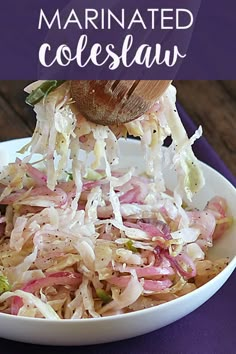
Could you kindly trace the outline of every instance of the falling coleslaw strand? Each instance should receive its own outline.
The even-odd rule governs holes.
[[[70,82],[67,81],[47,94],[41,101],[35,102],[35,109],[37,120],[36,127],[30,143],[20,151],[28,153],[22,160],[18,159],[2,169],[0,176],[0,202],[6,209],[0,217],[0,301],[1,311],[14,315],[55,319],[76,319],[115,315],[158,305],[194,290],[219,273],[227,265],[228,259],[214,261],[206,260],[207,249],[213,246],[214,239],[222,236],[232,221],[227,214],[227,205],[223,198],[215,197],[200,211],[183,206],[183,198],[190,201],[205,183],[198,161],[190,148],[195,140],[201,136],[201,127],[189,140],[175,108],[175,89],[171,86],[160,100],[143,116],[120,127],[107,127],[88,122],[75,108],[70,93]],[[145,156],[145,175],[138,175],[134,168],[127,170],[120,169],[118,138],[128,134],[139,137]],[[176,170],[177,182],[175,190],[171,192],[166,188],[163,169],[168,163],[171,170]],[[163,151],[162,145],[167,136],[172,136],[172,145]],[[35,154],[41,154],[40,167],[30,161]],[[37,89],[41,82],[37,82],[26,88],[27,92]]]

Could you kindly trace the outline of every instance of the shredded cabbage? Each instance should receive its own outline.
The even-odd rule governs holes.
[[[88,122],[76,109],[70,96],[70,82],[67,81],[35,105],[37,124],[30,143],[20,151],[29,153],[23,160],[17,160],[2,169],[0,180],[0,204],[5,205],[6,211],[0,218],[1,239],[0,247],[0,300],[2,311],[15,315],[53,319],[73,319],[105,316],[134,311],[166,302],[193,290],[217,274],[227,263],[227,259],[219,260],[215,263],[205,259],[208,247],[212,247],[214,239],[220,237],[230,224],[225,201],[217,196],[201,211],[189,208],[183,198],[190,201],[203,185],[204,180],[199,164],[191,149],[192,143],[202,135],[201,127],[189,140],[175,108],[175,89],[171,86],[159,101],[144,116],[123,125],[107,127]],[[129,134],[139,137],[146,161],[145,175],[138,175],[133,165],[127,171],[120,168],[118,138]],[[167,166],[171,174],[176,169],[177,183],[175,190],[171,192],[166,187],[163,171]],[[166,149],[161,148],[167,136],[171,136],[172,144]],[[41,154],[40,167],[31,161],[35,154]],[[25,90],[30,92],[42,83],[37,81]]]

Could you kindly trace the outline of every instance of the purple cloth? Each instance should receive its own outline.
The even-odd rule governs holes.
[[[17,354],[41,354],[42,350],[46,354],[79,354],[77,353],[89,354],[149,354],[153,353],[158,354],[236,354],[236,336],[235,332],[236,328],[235,322],[236,316],[236,271],[234,273],[223,287],[209,300],[203,305],[192,313],[178,321],[161,329],[148,334],[127,340],[111,343],[92,346],[76,347],[45,347],[14,342],[2,339],[0,341],[0,353]],[[227,168],[204,138],[196,143],[195,152],[199,158],[215,168],[236,186],[236,182],[234,177]],[[191,134],[197,129],[181,107],[178,107],[180,112],[181,117],[189,134]]]

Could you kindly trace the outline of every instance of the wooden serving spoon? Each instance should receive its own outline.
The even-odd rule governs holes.
[[[107,125],[119,125],[133,120],[139,117],[149,110],[154,103],[161,97],[171,82],[167,80],[71,80],[71,90],[72,96],[76,103],[79,111],[90,121],[98,124]]]

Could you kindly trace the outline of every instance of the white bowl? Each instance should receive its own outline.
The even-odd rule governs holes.
[[[0,314],[0,336],[4,338],[33,343],[37,344],[58,345],[82,345],[104,343],[129,338],[150,332],[165,326],[181,318],[190,313],[200,306],[219,290],[234,270],[236,266],[236,225],[234,224],[232,228],[225,234],[224,238],[219,240],[210,253],[210,258],[230,257],[230,263],[224,270],[213,279],[206,284],[194,291],[182,297],[160,305],[156,307],[143,310],[131,313],[102,318],[75,320],[67,320],[57,321],[19,317],[4,314]],[[236,211],[236,190],[225,178],[211,168],[204,164],[202,166],[206,180],[206,185],[194,201],[195,207],[203,207],[210,198],[216,195],[223,196],[227,200],[230,213],[235,215]],[[121,141],[122,166],[142,166],[142,161],[140,148],[137,141]],[[2,155],[4,158],[4,163],[14,161],[16,156],[15,152],[29,140],[27,138],[0,143],[0,167]],[[172,173],[167,176],[168,186],[174,185],[175,181]]]

